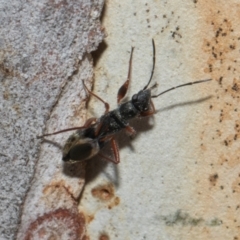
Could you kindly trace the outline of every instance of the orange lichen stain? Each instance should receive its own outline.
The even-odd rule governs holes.
[[[224,139],[223,143],[225,147],[230,147],[234,144],[237,144],[238,146],[238,141],[237,141],[239,137],[238,134],[234,133],[236,134],[232,134],[227,137]]]
[[[236,155],[233,153],[228,153],[224,154],[223,153],[220,157],[219,155],[219,161],[218,159],[217,165],[223,166],[221,165],[228,166],[230,168],[234,168],[235,166],[239,164],[240,160],[240,155]]]
[[[112,209],[113,207],[118,206],[120,202],[120,198],[116,196],[115,195],[114,189],[112,184],[104,184],[106,185],[101,185],[97,187],[92,189],[92,193],[93,197],[94,197],[104,202],[106,202],[108,203],[107,207],[109,208],[107,209]]]
[[[90,240],[90,237],[86,235],[84,236],[83,236],[82,240]]]
[[[204,51],[209,53],[209,59],[208,63],[209,65],[208,69],[205,70],[208,72],[213,72],[216,70],[220,70],[219,66],[216,65],[217,62],[219,65],[223,65],[227,55],[235,50],[237,42],[236,43],[237,38],[230,38],[235,36],[236,34],[232,32],[233,28],[232,23],[226,17],[225,19],[223,15],[219,14],[213,10],[210,10],[213,15],[208,18],[207,21],[211,26],[212,30],[215,34],[212,39],[205,39],[203,46]],[[231,70],[231,68],[229,68],[229,64],[226,64],[224,71],[228,70],[227,71]]]
[[[60,207],[58,206],[61,206],[63,208],[69,208],[76,207],[77,209],[78,202],[76,198],[75,199],[72,193],[71,194],[71,189],[66,186],[65,187],[64,181],[59,181],[57,182],[52,182],[44,187],[43,192],[43,194],[40,199],[41,203],[48,207],[49,209],[54,210]]]
[[[109,236],[105,233],[103,233],[99,236],[99,240],[110,240]]]
[[[87,223],[89,224],[90,222],[94,220],[94,215],[85,214],[85,218]]]
[[[200,42],[202,41],[201,47],[196,53],[198,57],[206,61],[204,70],[213,80],[210,89],[212,98],[207,101],[207,106],[202,113],[205,120],[195,127],[199,129],[199,136],[195,138],[199,146],[199,156],[202,156],[195,168],[189,173],[192,182],[196,182],[196,189],[190,193],[196,198],[194,207],[194,210],[201,211],[201,217],[211,216],[222,220],[222,224],[218,227],[206,227],[200,234],[200,239],[233,239],[237,236],[240,236],[239,194],[240,190],[240,180],[236,173],[239,169],[240,159],[239,137],[240,131],[240,114],[239,110],[240,102],[240,67],[239,60],[240,38],[239,31],[240,33],[240,2],[234,1],[226,2],[222,0],[218,1],[208,0],[210,1],[203,0],[196,3],[196,9],[201,19],[198,26]],[[187,240],[196,238],[196,231],[189,231]]]
[[[240,96],[240,83],[239,79],[235,78],[234,77],[232,84],[233,85],[227,86],[229,87],[225,90],[228,92],[229,92],[229,95],[230,93],[233,99],[238,98],[239,100]]]
[[[211,185],[214,186],[215,186],[217,181],[219,177],[217,173],[214,174],[209,176],[209,180]]]
[[[239,194],[240,193],[240,172],[238,176],[232,184],[232,189],[233,193],[238,193]],[[238,194],[238,197],[240,196]]]
[[[108,206],[108,209],[112,209],[113,207],[118,206],[120,202],[120,198],[119,197],[115,197]]]
[[[64,209],[58,209],[58,210],[46,213],[44,215],[40,216],[34,221],[30,224],[26,232],[24,240],[36,239],[36,237],[39,239],[65,239],[75,239],[82,240],[85,235],[85,220],[82,214],[78,213],[75,213],[70,210]]]
[[[92,192],[93,197],[98,198],[98,199],[103,201],[107,201],[111,200],[114,196],[114,189],[112,184],[104,184],[106,185],[101,185],[95,188],[93,188],[91,192]]]
[[[51,194],[60,188],[62,188],[62,184],[60,183],[55,183],[57,184],[50,185],[46,185],[43,190],[44,191],[42,191],[44,195],[48,195]]]
[[[73,195],[71,192],[71,188],[66,186],[65,187],[65,182],[63,181],[59,181],[57,182],[52,182],[48,185],[45,186],[43,190],[43,194],[46,195],[57,194],[59,195],[66,194],[70,195],[74,200]]]
[[[235,132],[239,133],[240,131],[240,120],[236,120],[235,123],[235,127],[234,125]]]
[[[202,151],[206,151],[207,149],[207,147],[205,145],[201,143],[200,148],[201,146]]]

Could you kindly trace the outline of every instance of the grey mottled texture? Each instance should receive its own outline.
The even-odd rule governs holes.
[[[71,79],[85,53],[95,50],[104,35],[100,26],[99,17],[103,4],[103,0],[59,1],[35,1],[13,0],[13,1],[0,1],[0,17],[1,21],[0,34],[0,131],[1,144],[0,155],[0,169],[1,173],[0,182],[0,239],[13,239],[16,233],[17,227],[21,214],[21,206],[33,176],[40,146],[40,141],[36,139],[37,135],[42,133],[47,119],[63,88]]]

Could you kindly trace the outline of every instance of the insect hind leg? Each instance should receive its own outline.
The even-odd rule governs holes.
[[[56,132],[44,134],[44,135],[37,136],[38,139],[41,138],[48,136],[54,135],[58,135],[57,134],[69,131],[84,129],[88,128],[90,125],[97,121],[97,118],[91,118],[87,120],[84,125],[80,127],[76,127],[64,129]]]
[[[127,92],[131,78],[132,66],[132,60],[133,52],[134,48],[132,46],[131,53],[129,61],[129,66],[127,79],[124,83],[119,89],[117,96],[117,103],[119,104],[121,101],[125,96]]]
[[[101,153],[98,153],[99,156],[106,160],[115,164],[116,164],[120,163],[120,159],[118,145],[114,137],[111,137],[110,141],[111,147],[112,152],[113,150],[113,157],[114,157],[113,159]]]

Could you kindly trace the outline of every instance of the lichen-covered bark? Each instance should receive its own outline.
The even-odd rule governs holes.
[[[36,135],[41,135],[45,129],[52,131],[78,124],[85,118],[83,100],[85,96],[82,90],[81,79],[90,82],[93,74],[91,57],[87,54],[96,49],[98,45],[102,40],[104,35],[99,20],[103,4],[103,0],[61,1],[1,1],[0,6],[1,25],[0,30],[0,118],[0,136],[1,140],[0,159],[0,169],[1,173],[0,182],[0,233],[1,239],[14,239],[19,228],[19,238],[32,239],[24,233],[39,217],[50,216],[46,211],[53,212],[60,216],[59,209],[66,207],[60,204],[60,198],[64,196],[63,191],[71,199],[75,199],[81,190],[82,184],[78,177],[72,178],[68,175],[71,182],[57,177],[61,170],[61,150],[57,149],[57,155],[45,156],[44,160],[40,159],[44,155],[44,151],[41,147],[41,140],[36,139]],[[53,205],[49,198],[50,193],[58,195]],[[78,183],[72,191],[71,185],[75,179]],[[41,205],[42,201],[49,206],[42,207],[40,211],[37,207]],[[55,106],[62,100],[60,112]],[[76,208],[69,210],[76,217]],[[50,116],[52,120],[46,127],[46,123]],[[45,145],[47,149],[50,145]]]

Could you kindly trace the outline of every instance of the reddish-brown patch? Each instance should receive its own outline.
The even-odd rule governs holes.
[[[240,115],[239,111],[240,99],[240,78],[239,74],[240,70],[239,58],[240,40],[239,34],[240,30],[239,22],[240,20],[240,2],[229,1],[227,5],[225,1],[201,0],[196,5],[198,11],[200,22],[198,26],[199,32],[199,39],[202,39],[202,47],[198,53],[199,57],[206,59],[207,67],[203,70],[209,74],[216,83],[212,82],[210,91],[213,97],[209,99],[207,108],[200,136],[200,146],[202,143],[202,161],[198,161],[198,169],[194,174],[197,183],[196,192],[198,195],[199,209],[202,208],[202,214],[211,215],[221,218],[222,224],[219,232],[210,228],[206,228],[207,232],[203,231],[201,237],[205,239],[211,239],[214,233],[214,238],[220,238],[227,235],[230,240],[240,235],[239,224],[240,219],[238,206],[239,204],[240,180],[236,173],[239,167],[240,159],[240,149],[238,145],[240,128]],[[209,188],[209,183],[213,186],[218,186]],[[188,238],[195,238],[192,234]],[[215,173],[209,176],[209,173]]]
[[[35,221],[31,223],[27,231],[24,240],[39,239],[61,239],[82,240],[85,235],[85,220],[83,215],[79,213],[80,214],[73,213],[69,210],[65,209],[58,209],[58,210],[50,212],[38,217]]]
[[[62,195],[67,195],[71,197],[74,201],[77,201],[77,199],[75,199],[71,191],[71,188],[66,186],[65,185],[64,181],[60,181],[56,182],[53,182],[48,185],[47,184],[43,190],[43,195],[49,195],[49,196],[53,194],[58,195],[58,196],[60,199]]]
[[[109,236],[105,233],[102,233],[99,238],[99,240],[110,240]]]
[[[107,202],[108,202],[108,206],[107,204],[108,209],[112,209],[113,207],[118,206],[120,202],[120,198],[116,196],[115,195],[114,189],[112,184],[104,184],[106,185],[101,185],[93,189],[92,188],[92,193],[93,197],[97,198],[102,201]]]
[[[81,239],[84,240],[90,240],[90,237],[86,235]]]
[[[114,196],[114,189],[112,184],[104,184],[106,185],[101,185],[95,188],[93,188],[91,192],[92,192],[93,197],[100,199],[98,200],[106,201],[110,201]]]

